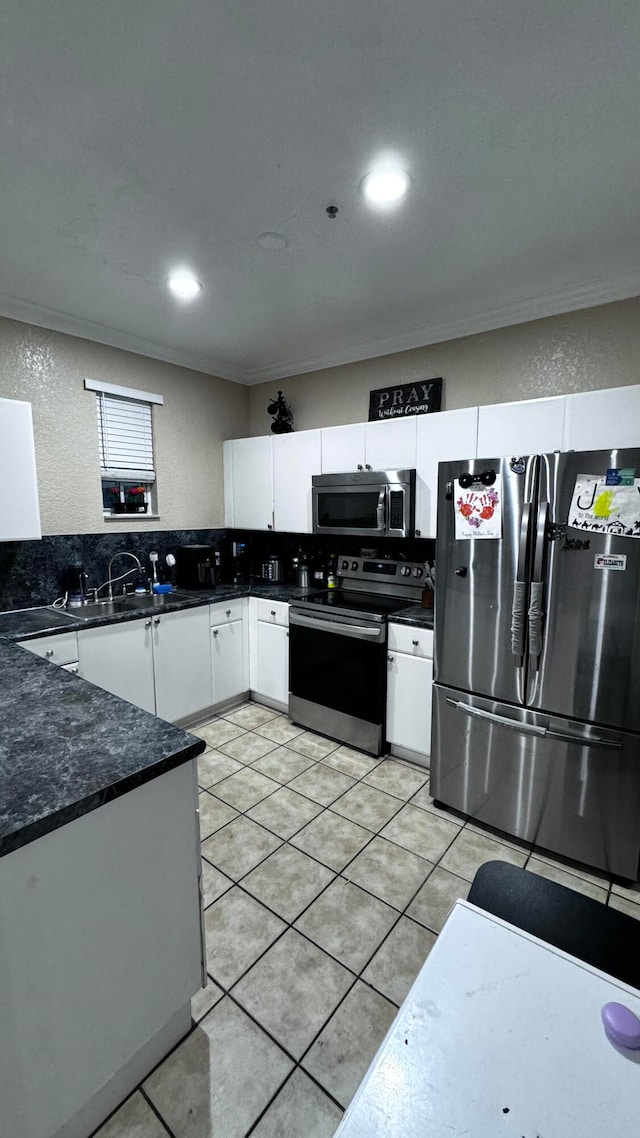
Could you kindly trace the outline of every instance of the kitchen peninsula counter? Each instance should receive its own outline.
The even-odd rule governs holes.
[[[0,1048],[0,1084],[3,1088],[2,1133],[18,1138],[85,1138],[191,1028],[190,1001],[205,977],[202,923],[196,758],[206,743],[7,641],[0,639],[0,968],[3,1039]]]
[[[12,644],[0,642],[0,857],[97,808],[200,754],[206,743]]]

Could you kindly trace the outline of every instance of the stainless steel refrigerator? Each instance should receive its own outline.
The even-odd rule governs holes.
[[[434,712],[431,785],[433,797],[483,822],[552,851],[630,879],[638,878],[640,847],[640,449],[557,453],[441,463],[439,467]]]

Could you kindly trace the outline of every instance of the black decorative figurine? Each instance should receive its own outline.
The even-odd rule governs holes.
[[[281,391],[279,391],[277,398],[270,401],[267,408],[268,413],[274,417],[271,426],[271,432],[278,434],[291,433],[293,430],[293,415],[287,404],[286,400]]]

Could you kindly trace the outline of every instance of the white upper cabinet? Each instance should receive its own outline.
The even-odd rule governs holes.
[[[365,423],[346,425],[321,429],[322,447],[322,463],[321,472],[324,474],[341,473],[363,469],[365,465]]]
[[[478,458],[486,458],[544,453],[563,449],[565,400],[563,396],[484,406],[479,407],[477,453]]]
[[[570,395],[566,397],[566,411],[564,445],[565,450],[586,450],[640,447],[640,386],[628,386]]]
[[[0,496],[0,541],[41,539],[41,531],[34,438],[31,404],[24,402],[0,399],[0,485],[2,489]]]
[[[475,457],[478,420],[478,407],[471,407],[458,410],[439,412],[416,417],[417,441],[416,484],[416,535],[433,539],[436,534],[438,475],[438,462]]]
[[[404,418],[365,424],[365,467],[372,470],[385,470],[414,469],[416,465],[416,429],[417,415]]]
[[[321,430],[312,430],[273,437],[274,505],[274,527],[277,531],[297,533],[312,533],[312,506],[311,483],[312,477],[321,473]]]
[[[225,492],[225,502],[232,501],[233,525],[237,529],[273,530],[274,487],[273,482],[273,436],[260,436],[252,438],[233,440],[224,444],[229,450],[225,464],[225,474],[231,477],[231,493]]]

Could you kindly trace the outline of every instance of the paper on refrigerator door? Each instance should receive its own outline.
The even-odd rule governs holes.
[[[575,482],[568,521],[569,527],[586,532],[594,532],[634,538],[640,538],[640,479],[634,478],[632,485],[625,484],[613,485],[607,479],[607,473],[599,476],[579,474]]]
[[[462,488],[456,478],[454,486],[455,520],[455,539],[500,539],[502,535],[502,510],[501,491],[498,485],[478,488]]]

